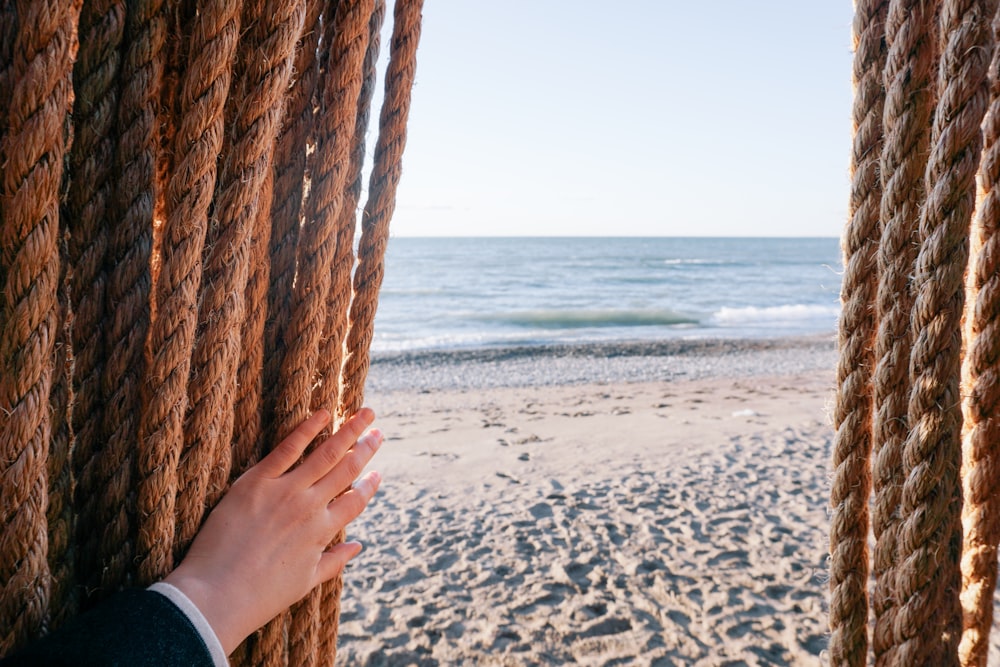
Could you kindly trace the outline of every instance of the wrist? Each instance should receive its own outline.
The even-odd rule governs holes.
[[[172,586],[181,592],[198,610],[216,637],[226,655],[231,654],[236,648],[255,628],[244,629],[239,616],[240,604],[204,578],[192,573],[182,563],[162,581]]]

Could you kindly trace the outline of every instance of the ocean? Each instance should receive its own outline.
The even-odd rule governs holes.
[[[390,238],[372,352],[460,349],[594,342],[643,341],[683,338],[762,338],[834,333],[838,319],[841,272],[839,239],[829,238]]]

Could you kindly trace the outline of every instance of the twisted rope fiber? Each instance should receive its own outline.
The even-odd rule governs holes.
[[[195,333],[197,295],[201,281],[201,258],[207,226],[207,215],[216,177],[216,159],[222,144],[224,102],[228,94],[232,63],[239,30],[239,2],[227,0],[217,3],[200,2],[192,25],[188,68],[181,82],[179,102],[182,112],[175,136],[175,169],[168,186],[159,273],[156,291],[157,315],[150,328],[149,342],[152,355],[140,429],[141,452],[139,458],[140,482],[137,503],[141,519],[138,537],[139,581],[147,584],[169,571],[173,561],[175,494],[183,498],[192,485],[194,472],[210,465],[211,459],[197,458],[202,452],[186,452],[182,470],[178,470],[183,438],[182,422],[187,406],[186,390]],[[178,510],[177,534],[181,536],[180,544],[197,529],[189,524],[193,515],[200,521],[201,507],[193,511],[183,504]]]
[[[287,87],[294,46],[300,34],[303,17],[301,3],[292,1],[263,8],[270,26],[251,25],[247,32],[246,59],[241,62],[241,74],[228,103],[232,131],[214,201],[213,223],[208,232],[202,294],[199,301],[200,330],[191,362],[198,372],[192,375],[188,390],[191,408],[185,430],[185,450],[214,454],[214,459],[204,470],[209,476],[198,478],[200,499],[189,493],[179,507],[189,507],[194,511],[215,504],[225,488],[232,465],[231,441],[233,436],[236,384],[242,348],[260,345],[259,339],[243,341],[241,334],[246,312],[244,299],[250,270],[250,242],[258,211],[260,190],[268,172],[283,105],[281,99]],[[197,531],[202,516],[192,516],[191,526]],[[256,12],[247,12],[248,21],[261,14],[259,5]],[[193,538],[193,533],[179,539]]]
[[[964,502],[962,511],[963,543],[961,564],[962,580],[963,633],[959,647],[961,664],[986,667],[989,649],[989,635],[993,622],[993,596],[997,579],[997,545],[1000,540],[1000,504],[995,491],[1000,485],[1000,354],[1000,197],[1000,51],[995,48],[989,74],[991,101],[983,126],[984,146],[979,174],[980,199],[971,234],[970,267],[967,278],[966,331],[966,353],[963,360],[964,438],[962,473]],[[1000,18],[994,16],[992,28],[995,39],[1000,28]]]
[[[876,363],[873,379],[874,412],[873,419],[873,482],[875,497],[872,520],[875,539],[873,572],[875,579],[871,603],[875,620],[872,644],[876,665],[892,664],[894,642],[893,627],[897,603],[894,594],[899,502],[902,483],[902,447],[907,435],[907,407],[910,391],[908,370],[912,338],[909,327],[913,298],[910,281],[916,259],[919,216],[924,199],[923,183],[930,138],[930,124],[934,104],[932,83],[935,67],[935,9],[923,0],[893,0],[889,5],[886,29],[888,53],[884,76],[886,95],[884,114],[884,143],[881,156],[881,237],[878,253],[878,269]]]
[[[248,215],[252,214],[253,225],[250,249],[250,272],[245,292],[246,314],[242,335],[243,341],[234,403],[235,437],[233,448],[233,474],[238,475],[257,459],[255,448],[261,436],[261,417],[260,406],[264,351],[263,341],[269,280],[268,249],[270,242],[270,214],[272,205],[273,175],[272,162],[284,112],[286,92],[290,83],[296,43],[300,40],[307,4],[302,0],[267,0],[252,4],[258,10],[248,14],[247,21],[250,25],[248,52],[244,86],[251,92],[245,97],[262,110],[247,125],[258,135],[263,149],[253,166],[251,191],[256,198]],[[261,17],[253,23],[249,21],[250,16]]]
[[[17,19],[16,8],[14,0],[0,0],[0,146],[2,146],[8,130],[8,116],[13,84],[13,62],[17,28]],[[0,290],[5,282],[6,266],[0,261]],[[0,196],[0,220],[4,220],[4,198]]]
[[[328,300],[326,331],[322,341],[317,372],[319,380],[313,392],[312,409],[326,408],[335,416],[334,423],[342,423],[346,415],[337,415],[344,340],[346,336],[347,318],[351,294],[351,271],[355,260],[353,248],[355,227],[357,223],[357,207],[363,184],[362,166],[364,162],[366,138],[371,106],[377,80],[377,65],[381,41],[380,36],[385,14],[385,1],[376,0],[369,23],[369,39],[363,67],[363,80],[358,102],[358,110],[347,177],[348,186],[345,190],[337,221],[338,237],[334,265],[333,283]],[[325,582],[322,588],[319,617],[323,628],[335,623],[339,608],[340,588],[336,582]],[[336,633],[321,633],[319,648],[319,656],[334,656],[336,651]],[[345,536],[339,533],[334,542],[342,542]]]
[[[942,53],[938,76],[938,99],[926,178],[927,202],[920,220],[921,245],[917,261],[916,293],[911,325],[916,333],[910,368],[912,390],[908,410],[911,431],[903,450],[905,478],[903,489],[896,594],[901,604],[896,620],[897,655],[902,664],[955,664],[957,646],[961,630],[959,557],[961,539],[959,474],[961,413],[959,400],[960,326],[964,300],[964,276],[968,255],[968,231],[975,200],[974,181],[982,145],[981,123],[989,100],[987,74],[993,47],[989,23],[997,9],[996,1],[947,0],[941,13]]]
[[[20,646],[43,629],[49,590],[49,573],[46,558],[46,458],[50,434],[49,399],[52,372],[51,357],[58,323],[56,294],[60,268],[57,243],[59,194],[66,147],[65,129],[72,102],[71,71],[76,48],[76,27],[81,5],[71,1],[31,2],[23,0],[16,7],[20,19],[15,46],[7,132],[0,147],[0,159],[4,165],[0,184],[4,215],[0,229],[0,263],[6,268],[0,302],[0,410],[5,417],[0,423],[0,524],[0,655]]]
[[[152,510],[156,504],[143,496],[145,479],[141,465],[158,476],[164,457],[149,458],[140,425],[146,388],[142,374],[146,367],[144,348],[150,324],[152,225],[159,190],[155,179],[158,148],[158,121],[155,112],[162,84],[166,52],[167,29],[164,0],[140,0],[131,6],[126,21],[127,44],[122,55],[120,101],[117,114],[119,134],[115,159],[118,171],[115,193],[115,209],[109,241],[106,304],[109,320],[106,335],[106,359],[101,381],[105,404],[103,428],[105,443],[99,459],[99,482],[103,488],[99,513],[102,524],[100,547],[100,579],[105,593],[138,580],[138,562],[143,560],[138,548],[139,517]],[[152,581],[157,574],[148,572],[146,581]]]
[[[312,394],[312,410],[326,409],[335,415],[338,405],[340,371],[342,366],[347,319],[352,289],[351,275],[354,264],[354,236],[357,223],[357,208],[363,185],[363,168],[371,106],[377,79],[377,63],[381,44],[380,34],[385,14],[385,0],[376,0],[369,24],[368,46],[362,68],[363,80],[359,95],[357,113],[345,188],[336,223],[337,236],[336,251],[333,262],[333,276],[326,309],[327,316],[316,373],[317,381]],[[341,422],[349,415],[339,415],[335,422]]]
[[[888,1],[864,0],[857,2],[853,31],[855,44],[854,71],[855,95],[853,119],[855,130],[851,161],[852,179],[849,220],[843,242],[845,272],[841,291],[842,309],[839,327],[840,356],[837,371],[837,393],[834,420],[836,429],[833,458],[834,475],[831,492],[830,563],[830,639],[831,665],[865,665],[867,650],[867,584],[869,564],[867,545],[869,527],[868,506],[871,482],[869,466],[872,410],[871,375],[874,364],[875,321],[872,314],[877,288],[874,272],[881,192],[877,165],[882,146],[882,119],[885,94],[881,75],[886,58],[885,27]]]
[[[319,116],[309,192],[304,202],[305,218],[296,251],[298,270],[292,296],[292,316],[287,329],[287,349],[281,370],[279,399],[275,414],[279,437],[283,437],[309,414],[314,376],[327,316],[326,311],[337,240],[336,224],[346,183],[360,91],[363,80],[362,66],[367,49],[368,27],[375,0],[343,0],[337,4],[334,20],[329,26],[334,34],[323,42],[329,53],[320,96]],[[288,634],[290,664],[302,665],[316,664],[321,590],[312,590],[306,598],[292,607]]]
[[[342,373],[339,414],[353,414],[362,407],[364,386],[370,361],[369,352],[379,291],[384,273],[384,260],[390,221],[395,205],[395,196],[402,169],[402,156],[406,140],[406,128],[416,67],[416,52],[421,30],[422,0],[400,1],[395,4],[389,66],[386,73],[385,94],[380,114],[379,134],[374,153],[373,168],[369,183],[369,194],[362,220],[362,232],[358,253],[359,262],[354,275],[354,295],[351,305],[347,343],[348,352]],[[332,598],[339,600],[343,578],[338,577],[332,581]],[[335,633],[339,625],[339,604],[334,607],[330,624]],[[335,636],[330,640],[335,647]]]
[[[73,480],[70,458],[74,437],[69,418],[69,410],[73,400],[71,381],[73,359],[68,322],[71,318],[69,302],[69,289],[65,270],[66,234],[60,237],[60,280],[57,300],[57,334],[53,358],[52,386],[49,399],[51,414],[51,432],[47,464],[47,557],[50,576],[50,587],[46,627],[52,629],[60,624],[74,611],[71,599],[74,584],[73,549],[72,537],[73,525]],[[66,142],[71,140],[71,133]]]
[[[297,45],[291,85],[285,100],[284,126],[277,140],[273,160],[274,184],[271,214],[271,234],[269,248],[270,269],[267,302],[268,319],[265,324],[264,345],[266,352],[264,366],[264,421],[262,425],[265,441],[274,441],[273,424],[269,417],[276,406],[278,378],[285,351],[284,331],[291,316],[291,301],[287,296],[292,293],[296,265],[295,254],[301,221],[302,203],[306,173],[306,145],[314,142],[315,123],[314,100],[319,80],[319,62],[317,54],[320,38],[320,19],[323,8],[323,0],[305,0],[306,12],[301,36]]]
[[[101,494],[96,483],[99,450],[103,441],[103,400],[101,379],[104,367],[105,339],[102,326],[106,313],[105,298],[108,269],[106,263],[109,235],[105,220],[114,216],[112,175],[117,142],[112,130],[119,99],[117,79],[121,63],[120,48],[125,26],[124,3],[118,0],[100,0],[84,4],[80,18],[80,46],[73,77],[76,98],[74,110],[74,140],[68,163],[70,177],[64,212],[65,225],[69,233],[67,261],[71,267],[70,297],[73,313],[70,341],[73,349],[73,403],[71,424],[75,439],[72,462],[75,485],[75,534],[74,543],[81,582],[85,590],[96,590],[99,585],[97,554],[101,531],[97,516],[97,507]],[[51,608],[59,611],[66,607],[54,586]]]

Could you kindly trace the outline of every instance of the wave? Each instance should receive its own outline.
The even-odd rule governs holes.
[[[546,329],[562,329],[616,327],[696,325],[700,323],[696,318],[669,310],[650,311],[622,310],[534,310],[509,313],[491,316],[482,316],[477,319],[498,323]]]
[[[782,324],[835,323],[840,311],[839,306],[830,306],[811,304],[794,304],[788,305],[765,307],[756,307],[752,306],[732,308],[724,307],[714,313],[710,321],[714,324],[720,326],[740,326],[784,323]]]

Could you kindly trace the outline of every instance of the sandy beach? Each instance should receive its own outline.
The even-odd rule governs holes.
[[[375,463],[385,478],[380,494],[351,536],[367,545],[346,575],[337,663],[350,665],[822,665],[826,646],[828,470],[833,431],[829,421],[836,351],[828,336],[766,341],[712,341],[397,355],[374,360],[368,397],[388,438]]]

